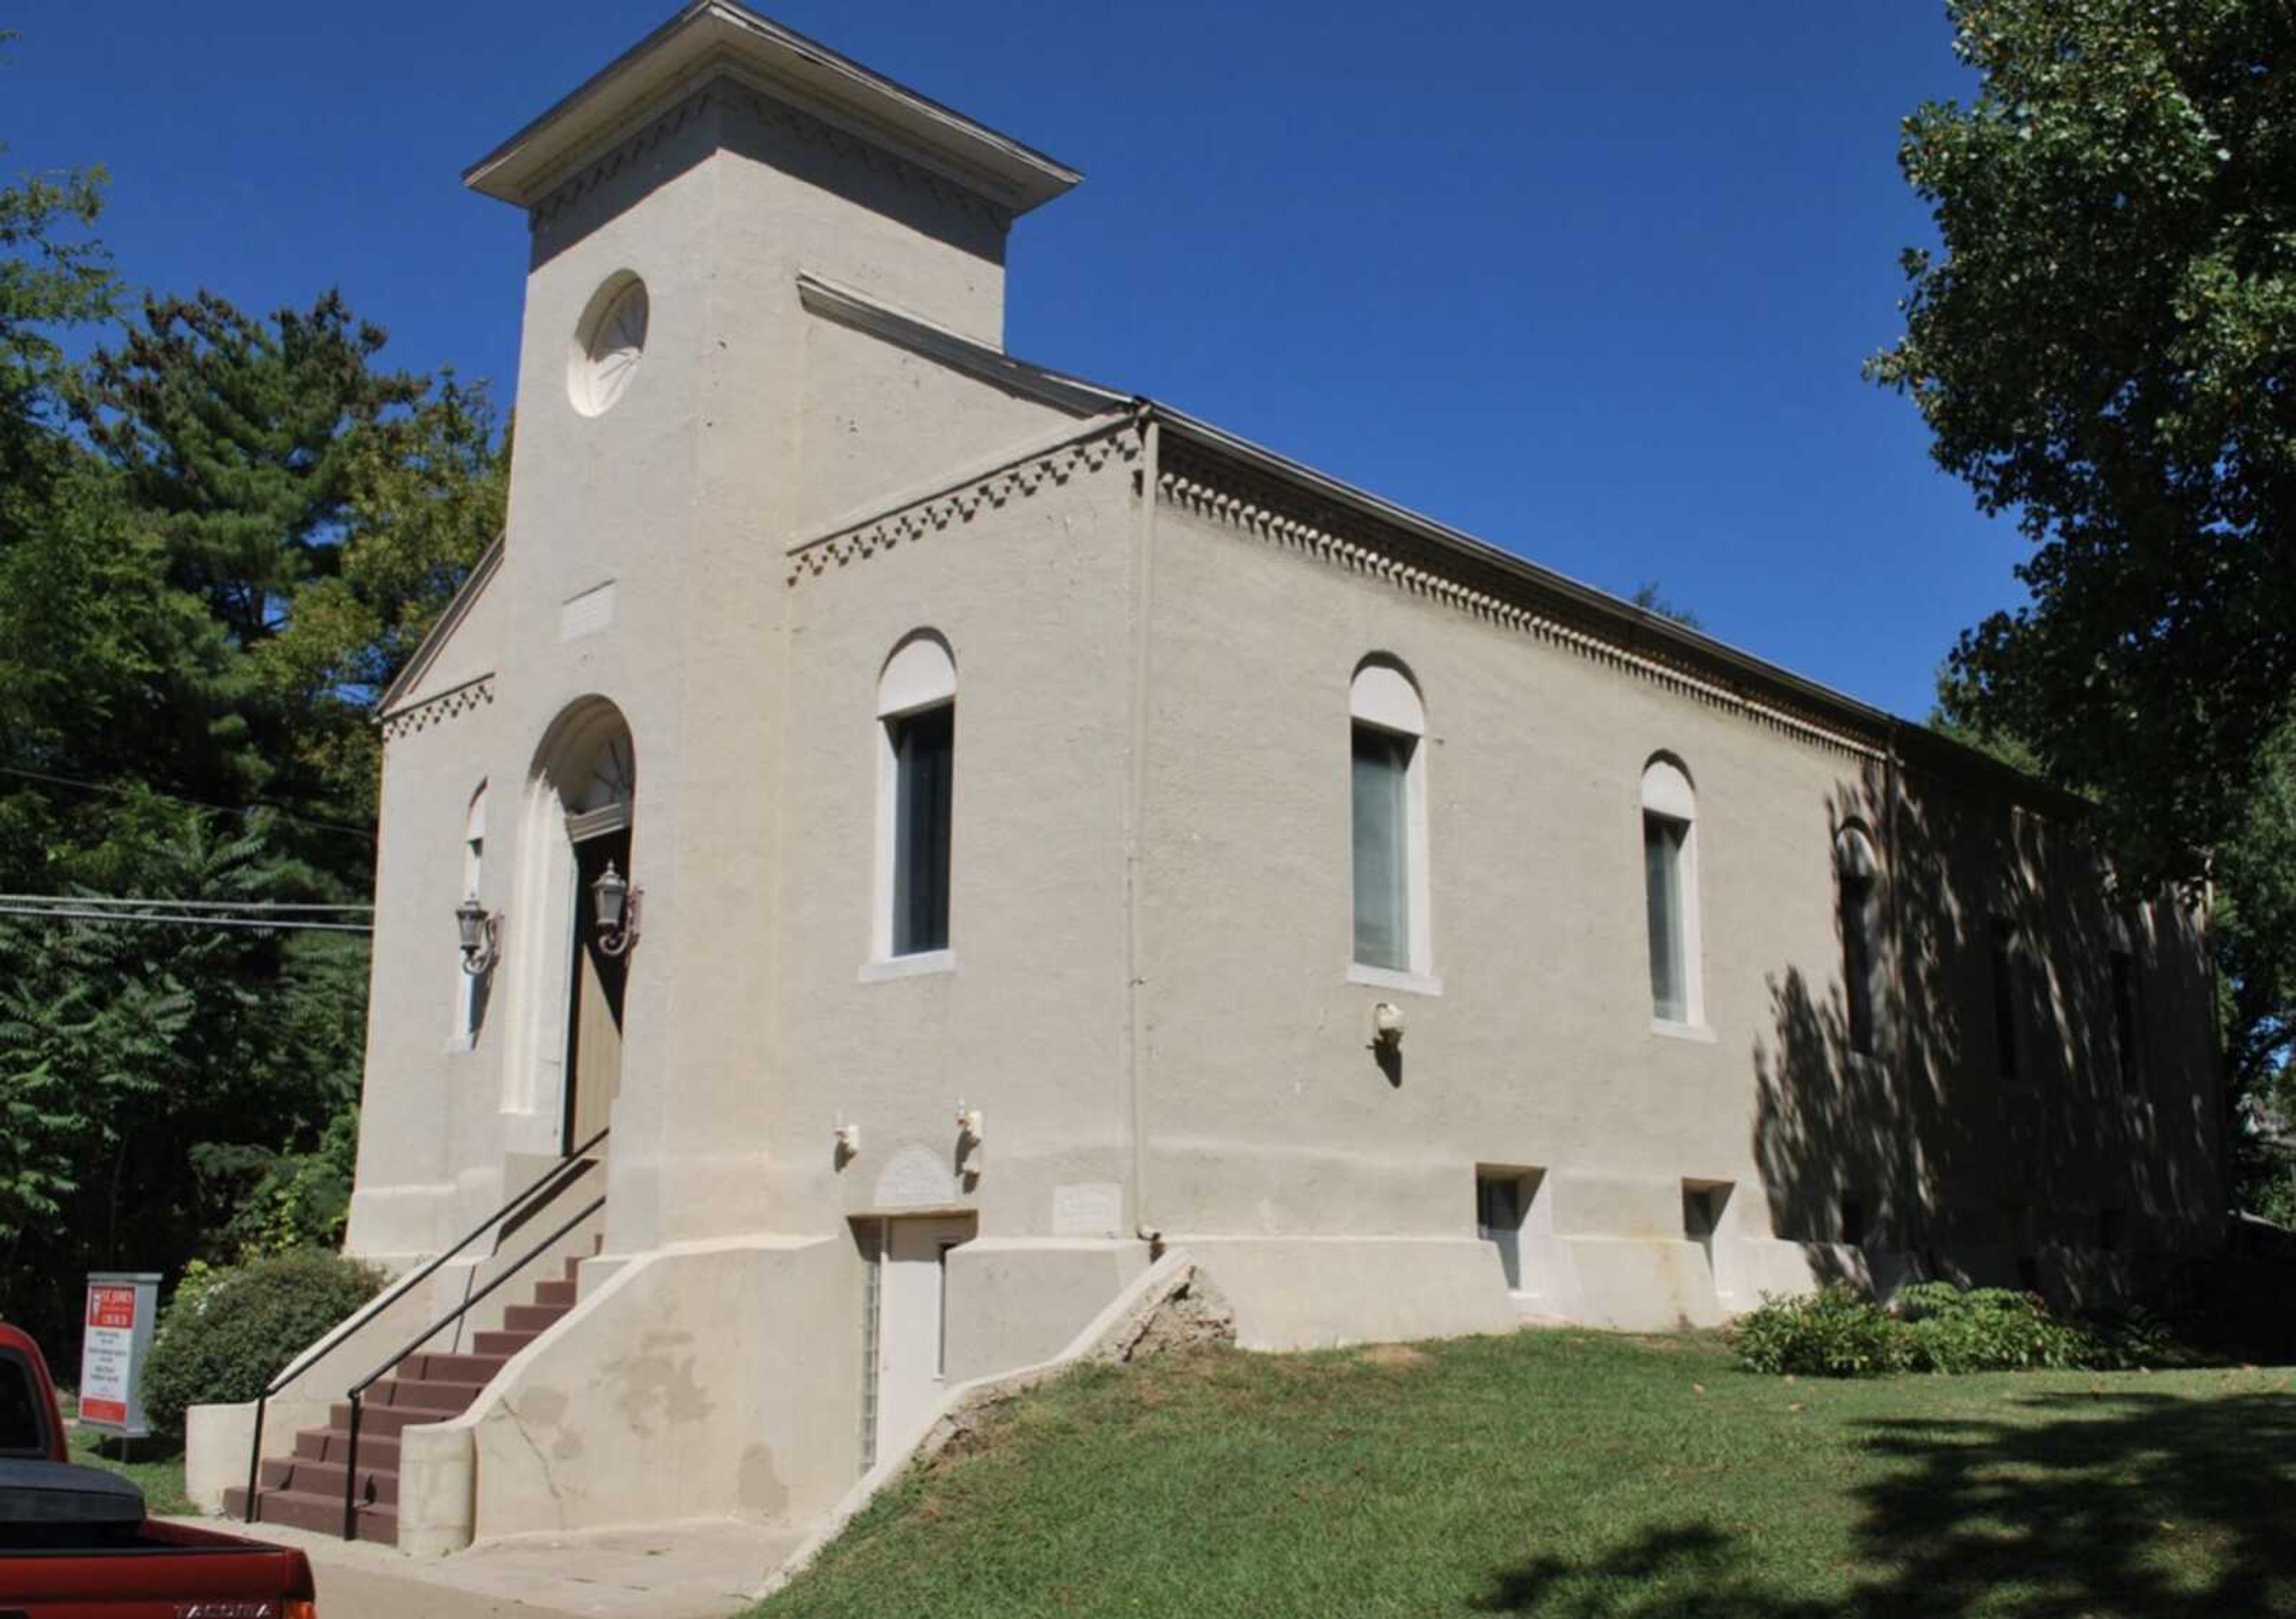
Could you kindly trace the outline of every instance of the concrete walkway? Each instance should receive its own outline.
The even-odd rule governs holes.
[[[622,1619],[724,1619],[746,1608],[767,1576],[803,1539],[803,1528],[715,1520],[657,1527],[508,1538],[447,1557],[417,1560],[390,1548],[314,1534],[283,1526],[258,1524],[252,1533],[260,1539],[304,1550],[315,1571],[321,1615],[329,1619],[541,1619],[608,1616]]]

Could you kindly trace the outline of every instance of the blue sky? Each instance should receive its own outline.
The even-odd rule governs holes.
[[[1898,331],[1898,251],[1929,228],[1894,168],[1898,119],[1924,96],[1969,95],[1938,4],[1479,4],[1397,8],[1343,0],[1122,8],[1028,0],[970,4],[782,0],[763,8],[799,29],[1084,170],[1084,185],[1018,225],[1012,247],[1008,343],[1014,353],[1162,399],[1591,583],[1623,593],[1652,578],[1724,639],[1900,713],[1926,714],[1936,665],[1959,629],[2021,594],[2011,572],[2024,543],[1933,469],[1912,406],[1861,382],[1859,361]],[[671,12],[668,0],[398,0],[390,6],[16,2],[0,18],[21,34],[0,71],[0,133],[10,169],[100,160],[113,175],[104,233],[131,282],[169,292],[206,285],[251,308],[306,302],[331,284],[393,334],[388,358],[492,379],[505,404],[513,378],[526,228],[514,210],[462,191],[460,170]]]

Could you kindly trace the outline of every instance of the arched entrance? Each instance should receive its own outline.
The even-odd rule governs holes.
[[[521,1060],[526,1105],[538,1108],[558,1100],[560,1151],[571,1151],[607,1126],[620,1080],[627,957],[604,947],[592,892],[609,867],[627,881],[632,869],[636,765],[629,729],[619,709],[601,697],[571,704],[553,724],[537,752],[527,806],[522,913],[532,920],[525,961],[527,1052]]]

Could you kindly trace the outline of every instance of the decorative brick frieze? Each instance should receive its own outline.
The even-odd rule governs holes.
[[[398,740],[466,713],[491,705],[495,697],[495,678],[491,674],[478,677],[435,695],[384,716],[381,724],[385,743]]]
[[[797,107],[730,79],[718,78],[697,91],[556,187],[529,211],[529,229],[537,228],[628,167],[640,160],[696,119],[716,107],[733,110],[823,149],[842,160],[926,193],[943,206],[976,216],[1001,231],[1010,227],[1012,210],[922,166]]]
[[[1887,755],[1881,739],[1857,736],[1738,684],[1726,673],[1696,669],[1654,648],[1631,645],[1612,629],[1540,594],[1535,586],[1496,567],[1484,567],[1391,525],[1313,501],[1266,477],[1175,445],[1158,473],[1159,499],[1233,530],[1383,581],[1398,589],[1519,633],[1775,730],[1848,756],[1878,760]]]
[[[1119,423],[1094,436],[1068,442],[842,531],[824,537],[791,553],[787,582],[793,588],[804,579],[968,524],[983,511],[997,509],[1044,489],[1137,460],[1142,451],[1137,428]]]

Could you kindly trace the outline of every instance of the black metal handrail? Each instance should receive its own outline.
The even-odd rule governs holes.
[[[370,1301],[316,1346],[268,1382],[257,1397],[248,1480],[245,1523],[256,1524],[259,1511],[258,1489],[266,1410],[268,1400],[355,1335],[357,1331],[481,1237],[546,1202],[589,1170],[594,1163],[586,1155],[608,1138],[609,1129],[602,1128],[455,1244]]]
[[[532,1247],[446,1317],[437,1320],[348,1390],[349,1411],[347,1444],[343,1540],[356,1539],[357,1500],[357,1465],[363,1397],[367,1388],[394,1369],[440,1330],[457,1322],[474,1307],[601,1209],[606,1200],[602,1195]]]

